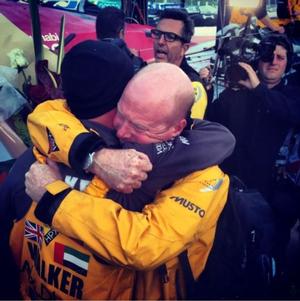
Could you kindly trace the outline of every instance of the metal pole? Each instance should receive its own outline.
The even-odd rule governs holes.
[[[61,18],[60,29],[59,40],[59,44],[57,60],[57,64],[56,73],[59,74],[61,73],[61,65],[64,55],[64,42],[65,24],[65,16],[64,14]]]
[[[34,46],[35,58],[36,62],[43,60],[43,50],[42,41],[41,30],[39,14],[38,5],[38,0],[29,0],[31,18],[32,30],[32,34]]]

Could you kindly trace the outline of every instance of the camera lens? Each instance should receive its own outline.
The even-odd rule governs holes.
[[[259,55],[259,59],[264,62],[272,62],[274,58],[274,51],[276,47],[277,46],[271,43],[263,43],[260,48]]]

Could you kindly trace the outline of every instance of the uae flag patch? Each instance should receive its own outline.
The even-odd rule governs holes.
[[[55,242],[54,251],[54,260],[55,262],[60,264],[71,269],[76,272],[84,276],[88,275],[87,274],[89,261],[89,256],[74,249],[70,247],[64,245],[60,243]]]

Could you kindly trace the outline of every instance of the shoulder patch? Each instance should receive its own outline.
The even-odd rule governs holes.
[[[201,182],[201,186],[203,186],[204,187],[200,188],[200,192],[209,192],[218,190],[221,186],[223,182],[223,179],[211,179],[213,180]]]
[[[44,231],[43,227],[28,220],[25,220],[24,237],[30,240],[37,242],[40,247],[41,247],[44,235]]]
[[[62,123],[57,124],[61,127],[62,127],[63,131],[66,131],[70,129],[71,128],[67,125]]]
[[[57,242],[55,242],[54,251],[54,261],[84,276],[87,276],[89,262],[90,256],[70,247]]]
[[[47,231],[45,235],[44,233],[44,241],[47,246],[52,242],[59,233],[56,230],[47,228],[45,230]]]
[[[48,154],[53,153],[51,152],[59,151],[59,149],[57,145],[53,136],[53,135],[48,128],[46,128],[47,132],[47,135],[49,146]]]

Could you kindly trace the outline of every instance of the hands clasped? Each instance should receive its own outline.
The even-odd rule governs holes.
[[[111,188],[124,193],[131,193],[133,190],[141,187],[143,181],[147,179],[147,172],[152,171],[152,165],[147,155],[132,149],[117,150],[113,149],[104,149],[95,153],[94,157],[94,161],[91,167],[90,171],[100,178]],[[25,175],[25,180],[26,192],[34,201],[38,203],[46,191],[45,185],[46,186],[57,180],[62,180],[57,164],[47,158],[47,164],[43,164],[36,162],[32,164],[29,170]]]
[[[56,163],[50,160],[47,160],[47,164],[42,164],[38,162],[33,163],[28,171],[25,175],[25,181],[26,193],[31,197],[33,201],[38,203],[46,191],[45,186],[57,180],[61,180],[61,176],[58,167]]]
[[[147,155],[144,154],[133,149],[103,149],[94,155],[94,161],[91,167],[90,171],[100,177],[109,187],[123,193],[130,193],[141,186],[143,181],[147,179],[147,172],[152,171],[152,165]]]

